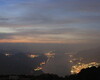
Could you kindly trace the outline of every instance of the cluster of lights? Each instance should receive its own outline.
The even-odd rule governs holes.
[[[42,70],[42,67],[37,67],[37,68],[33,70],[36,71]]]
[[[28,57],[33,58],[35,58],[39,56],[39,55],[30,54],[29,56],[28,54]]]
[[[79,61],[79,63],[73,66],[72,65],[71,74],[75,74],[79,73],[82,69],[90,68],[94,66],[97,67],[100,65],[100,63],[95,62],[87,63],[89,64],[81,63]]]
[[[71,64],[72,65],[71,70],[71,74],[75,74],[79,73],[82,69],[90,68],[94,66],[96,67],[100,66],[100,63],[95,62],[91,62],[86,64],[84,63],[84,59],[82,57],[76,58],[74,55],[76,54],[69,54],[70,60],[69,61]]]
[[[41,66],[45,65],[47,63],[45,62],[41,62],[40,65]]]
[[[54,55],[56,54],[51,52],[53,51],[50,51],[50,52],[43,54],[49,58],[56,56]]]
[[[38,67],[35,69],[33,70],[36,71],[42,70],[43,65],[47,64],[45,63],[47,62],[41,62],[40,65],[40,67]]]
[[[80,63],[83,59],[84,58],[80,58],[78,59],[74,58],[68,61],[71,63],[76,63],[80,61]]]
[[[54,54],[51,50],[50,52],[44,54],[46,57],[47,55],[47,59],[48,58],[46,62],[45,61],[40,63],[40,66],[33,70],[36,71],[42,70],[43,66],[44,65],[52,58],[54,58],[55,54],[55,52]]]
[[[51,50],[50,52],[44,54],[46,57],[47,55],[48,60],[47,58],[46,64],[51,58],[54,58],[55,54],[55,52],[54,54]]]
[[[76,58],[72,55],[71,54],[69,55],[70,59],[69,62],[72,63],[77,63],[82,62],[83,58],[82,57],[78,58]]]
[[[9,56],[13,55],[9,53],[5,53],[4,55],[9,57]]]

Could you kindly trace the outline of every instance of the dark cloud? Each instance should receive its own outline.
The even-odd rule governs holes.
[[[84,1],[78,1],[80,0],[72,1],[74,0],[70,1],[69,0],[59,1],[61,0],[55,1],[51,1],[53,0],[49,1],[49,0],[47,1],[42,2],[40,1],[36,1],[38,2],[33,1],[27,2],[28,1],[16,3],[16,5],[14,2],[15,5],[8,6],[8,10],[9,8],[11,12],[8,13],[10,14],[4,14],[10,18],[8,22],[11,24],[27,25],[28,24],[32,25],[35,24],[70,24],[75,23],[82,22],[86,21],[93,22],[91,18],[91,17],[87,19],[87,17],[85,20],[81,17],[84,17],[85,18],[84,14],[85,15],[89,15],[94,14],[95,16],[96,10],[99,15],[99,11],[100,5],[99,7],[99,2],[98,0],[94,1],[92,0],[91,2],[90,0]],[[98,17],[94,16],[95,19],[94,20],[93,18],[94,22],[96,22],[98,18],[99,19]],[[11,16],[12,13],[12,18]],[[6,24],[5,22],[4,24]]]
[[[2,33],[0,33],[0,39],[12,39],[12,35],[14,35],[14,34]]]

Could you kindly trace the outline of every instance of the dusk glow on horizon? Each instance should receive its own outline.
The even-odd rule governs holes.
[[[4,75],[15,74],[20,75],[24,74],[33,75],[31,74],[37,75],[46,73],[55,74],[62,76],[74,74],[78,74],[82,69],[90,68],[94,65],[96,67],[100,65],[100,0],[0,0],[0,75]]]

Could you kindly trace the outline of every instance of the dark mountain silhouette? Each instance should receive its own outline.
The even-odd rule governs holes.
[[[89,68],[81,70],[81,72],[77,74],[68,76],[65,77],[65,80],[100,80],[100,67],[96,68],[97,67],[93,67]]]
[[[97,67],[92,67],[90,68],[89,68],[81,70],[81,72],[77,74],[72,75],[63,77],[59,77],[58,75],[52,74],[43,74],[38,76],[30,75],[0,75],[0,80],[100,80],[100,67],[96,68]]]

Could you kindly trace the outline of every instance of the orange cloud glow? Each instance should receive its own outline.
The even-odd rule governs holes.
[[[82,40],[69,40],[63,41],[65,40],[60,41],[62,40],[59,40],[55,41],[57,40],[47,39],[32,39],[34,40],[26,39],[2,39],[1,38],[0,43],[62,43],[73,44],[82,43],[86,43],[90,41]]]

